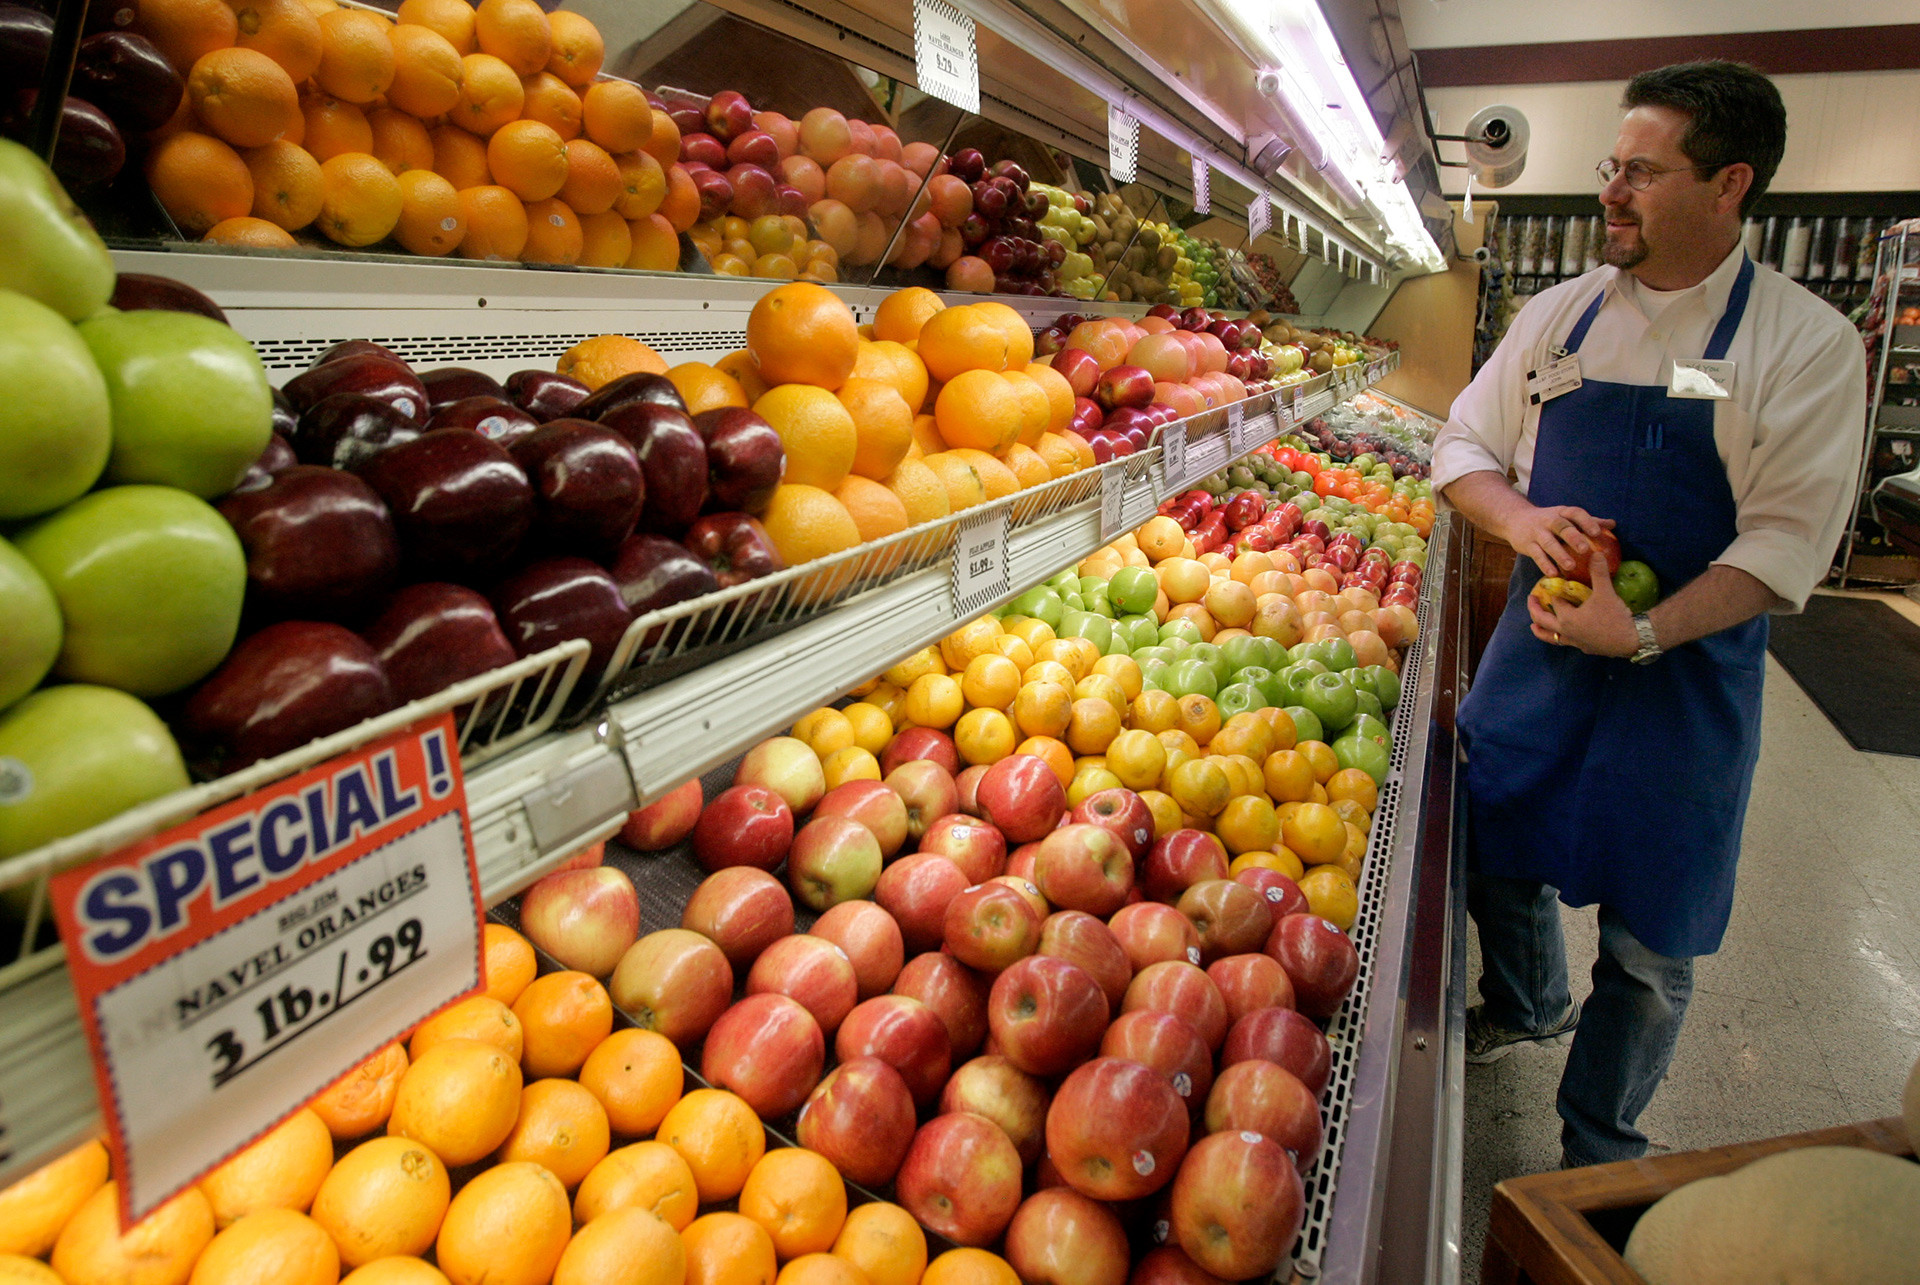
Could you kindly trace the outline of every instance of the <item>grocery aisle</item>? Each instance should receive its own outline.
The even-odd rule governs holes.
[[[1901,1087],[1920,1047],[1920,862],[1914,857],[1920,828],[1920,759],[1856,752],[1770,656],[1764,706],[1763,749],[1747,823],[1734,911],[1722,952],[1698,964],[1695,993],[1671,1072],[1640,1123],[1658,1149],[1679,1151],[1898,1114]],[[1506,1177],[1542,1171],[1558,1164],[1560,1124],[1552,1103],[1566,1053],[1529,1047],[1489,1066],[1467,1068],[1462,1280],[1477,1281],[1492,1187]],[[1597,949],[1595,911],[1564,911],[1571,976],[1582,994]],[[1477,942],[1470,942],[1469,976],[1478,977]],[[1897,600],[1911,618],[1920,614],[1911,602]]]

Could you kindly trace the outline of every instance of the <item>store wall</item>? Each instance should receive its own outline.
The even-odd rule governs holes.
[[[1449,271],[1412,278],[1402,283],[1368,331],[1373,337],[1400,341],[1401,366],[1380,382],[1380,390],[1434,416],[1445,418],[1455,397],[1470,382],[1474,331],[1479,295],[1480,270],[1470,257],[1483,243],[1486,225],[1497,216],[1497,205],[1476,199],[1472,225],[1461,220],[1459,203],[1454,203],[1453,229],[1459,255],[1468,257],[1464,262],[1456,256]]]

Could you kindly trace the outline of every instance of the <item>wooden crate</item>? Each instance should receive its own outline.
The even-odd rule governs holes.
[[[1509,1179],[1495,1186],[1481,1273],[1481,1285],[1647,1285],[1643,1278],[1625,1263],[1620,1252],[1641,1212],[1665,1195],[1695,1179],[1728,1173],[1764,1156],[1790,1149],[1818,1146],[1862,1146],[1899,1156],[1915,1155],[1900,1118],[1888,1118],[1736,1145]]]

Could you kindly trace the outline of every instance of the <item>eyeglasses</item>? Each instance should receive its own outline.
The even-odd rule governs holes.
[[[1689,167],[1663,168],[1635,159],[1622,166],[1611,158],[1605,158],[1596,165],[1595,172],[1601,185],[1605,187],[1623,173],[1629,186],[1636,191],[1646,191],[1656,177],[1666,174],[1684,172],[1688,173],[1711,172],[1725,167],[1721,165],[1705,165]]]

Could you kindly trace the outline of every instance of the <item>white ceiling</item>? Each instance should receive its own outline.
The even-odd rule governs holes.
[[[1409,44],[1413,49],[1544,43],[1757,31],[1792,30],[1912,23],[1920,18],[1920,5],[1911,0],[1763,0],[1603,0],[1584,4],[1544,3],[1539,0],[1401,0],[1400,13]]]

